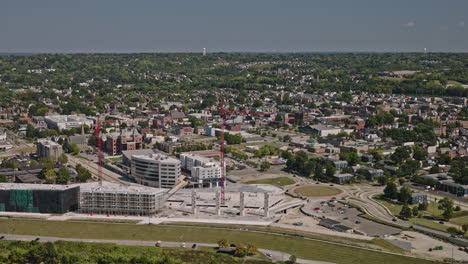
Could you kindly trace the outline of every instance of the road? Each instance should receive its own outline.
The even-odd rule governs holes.
[[[339,187],[350,195],[350,197],[354,197],[356,199],[349,199],[350,202],[359,206],[369,215],[376,218],[388,223],[406,228],[412,227],[418,231],[425,232],[433,233],[446,238],[452,238],[450,233],[414,224],[405,220],[397,219],[396,222],[392,220],[395,218],[387,208],[372,198],[374,195],[379,194],[383,192],[384,187],[366,186],[356,186],[352,186],[353,190],[351,188],[340,186]],[[468,243],[468,240],[463,238],[457,238],[464,243]]]
[[[0,234],[4,240],[30,241],[35,240],[38,238],[40,242],[53,242],[61,240],[64,241],[82,242],[91,243],[111,243],[119,245],[132,246],[155,246],[158,242],[161,247],[180,248],[191,248],[195,244],[202,247],[218,247],[218,245],[216,244],[205,243],[187,242],[154,241],[128,240],[116,240],[94,239],[59,238],[57,237],[37,236],[15,235],[4,234]],[[290,254],[283,252],[264,249],[257,249],[262,253],[266,255],[271,255],[271,260],[275,262],[280,261],[286,261],[290,259]],[[334,264],[330,262],[312,261],[314,260],[297,259],[296,262],[303,264]]]
[[[78,164],[82,165],[84,167],[90,171],[97,179],[98,175],[98,164],[95,163],[91,161],[84,159],[75,157],[71,155],[67,155],[68,159],[68,163],[73,166],[75,166]],[[102,178],[107,181],[114,182],[126,185],[135,185],[135,183],[132,183],[130,180],[103,167],[102,170]]]

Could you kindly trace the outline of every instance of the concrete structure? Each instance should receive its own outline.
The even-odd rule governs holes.
[[[133,155],[131,158],[131,177],[138,183],[147,186],[162,188],[171,188],[176,184],[178,179],[181,174],[181,162],[177,159],[160,154],[151,154],[147,155]]]
[[[187,153],[182,153],[180,157],[182,169],[191,172],[191,181],[194,186],[199,188],[206,187],[215,187],[219,186],[221,175],[221,167],[219,163],[213,159],[198,155],[191,154]]]
[[[86,125],[90,127],[93,126],[93,120],[88,119],[84,117],[73,115],[53,115],[49,116],[45,116],[44,119],[47,124],[48,128],[57,128],[61,130],[64,129],[68,129],[82,127],[80,126]]]
[[[220,191],[216,191],[216,215],[220,216],[219,215],[221,214],[220,205],[221,200]]]
[[[54,157],[56,158],[60,156],[63,152],[62,146],[59,144],[53,141],[45,139],[39,139],[37,143],[37,153],[39,157],[44,158],[49,158],[47,159]]]
[[[194,189],[192,192],[192,203],[191,201],[192,205],[191,203],[192,209],[192,214],[195,214],[193,215],[197,214],[197,205],[196,192]]]
[[[79,208],[80,212],[85,213],[138,215],[152,215],[159,211],[163,207],[166,197],[167,189],[161,189],[142,186],[130,186],[107,182],[102,182],[102,186],[97,182],[92,182],[90,183],[80,184],[80,201]]]
[[[264,194],[264,217],[269,217],[269,194],[270,193],[266,192]]]
[[[244,192],[240,192],[240,197],[239,214],[241,216],[245,216],[245,205],[244,196]]]

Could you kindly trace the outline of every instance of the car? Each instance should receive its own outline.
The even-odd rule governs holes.
[[[272,254],[271,253],[267,253],[265,254],[266,256],[271,258],[272,256]]]
[[[3,240],[5,237],[6,236],[2,236],[1,235],[0,240]]]
[[[301,186],[301,184],[296,184],[296,186]]]
[[[358,220],[359,221],[355,221],[355,224],[359,224],[362,223]]]
[[[313,209],[316,211],[321,210],[319,209],[321,208],[317,207]]]
[[[192,247],[192,249],[196,249],[197,248],[197,244],[193,244]]]
[[[334,186],[334,184],[330,184],[329,186]]]
[[[445,222],[443,221],[439,221],[439,224],[445,224]]]
[[[397,222],[397,219],[395,218],[392,219],[393,222]]]
[[[297,222],[292,224],[295,226],[303,226],[303,223],[301,222]]]
[[[348,220],[349,218],[348,217],[344,217],[343,220]]]
[[[333,208],[336,207],[334,204],[330,204],[332,205],[328,205]]]

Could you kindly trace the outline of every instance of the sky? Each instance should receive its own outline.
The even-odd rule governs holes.
[[[0,52],[36,52],[59,53],[94,52],[201,52],[204,47],[209,52],[420,52],[426,49],[433,52],[468,52],[468,0],[229,0],[65,0],[0,0]]]

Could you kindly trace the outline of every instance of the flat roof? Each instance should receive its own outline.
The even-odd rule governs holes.
[[[65,190],[74,188],[79,186],[75,184],[73,185],[69,185],[49,184],[38,184],[18,183],[0,183],[0,190]]]
[[[113,193],[117,193],[140,194],[161,194],[165,193],[169,191],[169,189],[148,187],[141,185],[126,185],[104,181],[103,181],[101,186],[98,182],[91,182],[87,183],[77,184],[76,185],[80,186],[80,192],[92,192]]]
[[[130,157],[134,158],[146,160],[151,161],[163,161],[167,163],[180,163],[180,160],[176,159],[177,158],[170,157],[166,155],[153,153],[152,154],[146,155],[133,155]]]

